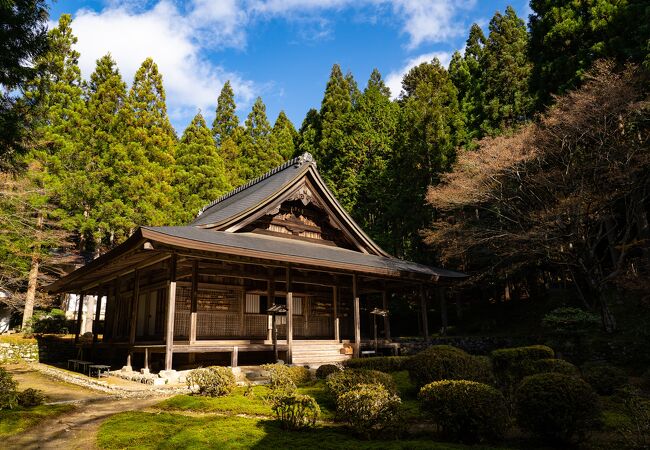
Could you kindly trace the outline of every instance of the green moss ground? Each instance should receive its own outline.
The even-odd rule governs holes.
[[[5,438],[13,435],[18,434],[35,426],[46,419],[54,417],[70,411],[75,407],[71,405],[43,405],[31,408],[17,408],[10,410],[4,410],[0,411],[0,438]]]

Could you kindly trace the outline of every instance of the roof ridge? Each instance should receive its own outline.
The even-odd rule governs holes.
[[[317,165],[313,157],[309,152],[306,152],[301,155],[283,163],[281,165],[274,168],[262,175],[236,188],[212,201],[201,209],[196,216],[197,219],[207,210],[221,202],[250,187],[291,166],[300,166],[306,163]]]

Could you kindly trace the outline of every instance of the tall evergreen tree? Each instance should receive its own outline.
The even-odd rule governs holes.
[[[552,94],[561,93],[578,85],[589,68],[596,59],[606,57],[613,58],[621,62],[631,61],[637,63],[650,62],[650,10],[646,0],[596,0],[576,2],[568,2],[560,0],[531,0],[530,5],[533,12],[530,16],[529,24],[531,32],[530,57],[534,63],[532,79],[532,87],[541,104],[549,103]]]
[[[242,139],[241,150],[241,164],[242,178],[249,180],[257,177],[263,174],[272,168],[282,163],[282,157],[277,150],[273,148],[271,141],[271,127],[266,115],[266,108],[261,98],[259,96],[255,102],[250,113],[245,122],[245,132]]]
[[[164,90],[161,76],[156,65],[151,58],[147,58],[136,73],[129,93],[125,115],[128,124],[123,144],[118,153],[126,165],[125,171],[131,175],[126,177],[121,197],[133,212],[134,223],[138,225],[142,224],[161,225],[174,223],[174,211],[176,211],[171,183],[173,173],[176,136],[167,115]]]
[[[15,0],[0,2],[0,56],[0,116],[0,168],[11,168],[16,162],[14,158],[26,150],[26,140],[30,138],[29,131],[32,118],[30,112],[34,105],[19,101],[15,93],[21,90],[36,77],[35,61],[47,51],[48,44],[47,35],[47,24],[48,14],[45,0]]]
[[[218,153],[214,143],[211,131],[207,126],[203,117],[199,112],[184,132],[179,143],[176,156],[175,191],[180,200],[181,210],[180,222],[189,222],[199,210],[203,206],[231,189],[226,176],[224,163]]]
[[[312,107],[307,113],[299,130],[299,134],[298,153],[308,152],[314,155],[320,155],[318,145],[319,147],[321,132],[320,117],[319,112]],[[295,153],[294,156],[298,156]]]
[[[298,141],[298,134],[290,120],[286,115],[284,111],[280,111],[273,127],[271,136],[273,145],[276,150],[285,161],[291,159],[296,152]]]
[[[463,120],[458,104],[457,91],[448,74],[436,58],[430,63],[424,63],[411,69],[405,76],[403,82],[403,90],[406,94],[401,101],[401,111],[396,133],[395,154],[390,170],[392,199],[388,207],[387,219],[392,237],[392,248],[395,254],[412,258],[421,258],[423,253],[419,231],[432,220],[431,212],[422,207],[428,186],[435,185],[438,181],[440,173],[448,169],[455,156],[455,149],[458,143],[458,136],[462,136]],[[409,214],[403,214],[407,204],[409,208]]]
[[[234,94],[229,79],[223,86],[219,96],[216,111],[216,115],[212,125],[212,133],[215,141],[220,147],[225,139],[232,138],[239,125],[239,119],[236,114],[236,106],[234,98]]]
[[[466,44],[464,55],[462,57],[459,52],[455,52],[450,63],[449,75],[458,91],[459,104],[465,120],[465,135],[460,139],[461,143],[468,143],[482,135],[480,128],[483,118],[482,62],[485,43],[485,37],[482,30],[477,24],[472,24]]]
[[[528,43],[528,34],[524,21],[519,18],[512,7],[508,6],[504,14],[497,12],[490,22],[489,28],[490,32],[483,51],[482,60],[483,74],[481,86],[484,96],[483,108],[484,118],[482,125],[483,131],[487,133],[493,133],[512,126],[529,118],[532,107],[532,101],[529,91],[530,76],[532,65],[528,59],[527,47]]]
[[[351,132],[349,119],[353,109],[352,95],[357,96],[356,82],[349,75],[347,80],[343,75],[339,65],[335,64],[332,69],[326,88],[320,111],[320,140],[317,149],[316,158],[324,178],[339,200],[348,210],[353,206],[356,195],[356,176],[360,167],[360,163],[350,141]]]
[[[378,70],[374,69],[351,117],[352,129],[351,143],[362,159],[362,166],[356,175],[357,189],[354,206],[351,210],[355,218],[381,245],[390,243],[389,229],[386,220],[387,205],[390,204],[392,193],[389,187],[389,180],[388,168],[393,159],[393,146],[399,114],[399,106],[390,100],[390,90],[385,84]]]

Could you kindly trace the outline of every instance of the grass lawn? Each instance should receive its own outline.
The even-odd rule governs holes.
[[[4,410],[0,411],[0,438],[5,438],[22,432],[36,425],[46,419],[54,417],[74,409],[74,405],[43,405],[31,408],[17,408],[10,410]]]
[[[389,441],[362,441],[356,438],[346,429],[340,426],[320,426],[313,429],[293,432],[282,430],[274,420],[228,416],[187,416],[165,412],[157,413],[127,412],[111,417],[101,426],[98,436],[98,446],[103,449],[205,449],[210,448],[243,449],[293,448],[304,449],[424,449],[438,450],[487,449],[491,447],[470,447],[446,443],[439,443],[424,439],[419,440]]]

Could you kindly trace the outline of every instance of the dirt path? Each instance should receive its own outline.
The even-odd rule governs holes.
[[[0,448],[15,449],[96,449],[97,432],[102,422],[112,415],[126,411],[147,408],[161,401],[166,395],[149,391],[144,387],[140,391],[108,393],[56,379],[29,366],[16,364],[4,366],[19,384],[19,389],[34,388],[42,390],[46,396],[48,402],[63,402],[75,404],[75,409],[68,413],[44,421],[20,434],[7,438],[0,444]],[[123,380],[115,380],[111,384],[134,385]]]
[[[96,438],[99,427],[104,420],[117,413],[132,410],[144,409],[162,400],[159,396],[146,399],[139,398],[123,399],[108,398],[97,400],[91,400],[83,403],[70,413],[43,422],[37,426],[19,435],[13,436],[4,441],[2,447],[10,449],[61,449],[72,450],[81,449],[85,450],[96,449]]]

